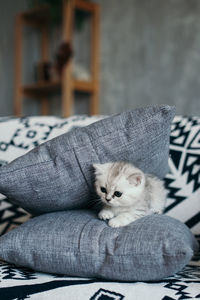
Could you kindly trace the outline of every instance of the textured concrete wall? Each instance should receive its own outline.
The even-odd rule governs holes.
[[[100,0],[102,14],[101,33],[101,66],[102,72],[101,77],[102,85],[101,95],[102,99],[101,106],[103,113],[119,112],[123,110],[153,103],[166,103],[176,105],[178,114],[200,114],[200,5],[200,1],[196,0],[169,0],[165,1],[155,0],[128,0],[124,1],[116,0]]]
[[[200,114],[200,21],[200,0],[169,0],[165,1],[155,0],[96,0],[101,6],[101,113],[109,114],[153,103],[166,103],[176,105],[178,114]],[[1,14],[0,23],[0,116],[12,114],[13,88],[13,18],[16,12],[25,8],[27,1],[23,0],[14,1],[10,0],[5,1],[0,0],[0,10]],[[34,102],[29,102],[25,112],[31,114],[37,111]],[[85,111],[82,103],[77,111],[80,112]],[[36,60],[37,55],[32,52],[32,61]],[[54,104],[55,111],[58,104]],[[31,39],[36,41],[36,36]]]

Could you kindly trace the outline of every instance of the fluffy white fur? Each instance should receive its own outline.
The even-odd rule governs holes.
[[[155,213],[162,213],[164,206],[166,194],[162,181],[153,175],[145,174],[142,171],[131,164],[126,162],[114,162],[116,163],[96,164],[93,165],[95,172],[95,183],[96,191],[103,203],[103,208],[99,213],[99,218],[105,220],[109,220],[108,223],[110,227],[118,227],[125,226],[143,216]]]

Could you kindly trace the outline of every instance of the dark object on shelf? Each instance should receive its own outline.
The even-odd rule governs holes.
[[[50,62],[39,62],[37,66],[37,81],[50,81],[52,79],[51,72],[52,66]]]
[[[77,10],[75,13],[75,28],[79,31],[81,31],[83,27],[85,20],[90,17],[90,14],[86,11]]]
[[[30,6],[36,8],[42,6],[46,6],[46,4],[49,8],[49,12],[51,20],[52,25],[60,25],[62,21],[62,17],[61,19],[62,13],[62,0],[30,0]],[[66,0],[69,1],[71,0]]]
[[[62,74],[63,67],[66,65],[72,56],[73,53],[71,45],[67,42],[63,42],[59,47],[57,52],[56,55],[56,69],[58,73],[59,76],[63,75]]]
[[[30,6],[33,8],[44,6],[48,7],[49,11],[50,21],[52,26],[57,26],[61,24],[62,22],[62,16],[63,0],[30,0]],[[87,11],[77,10],[75,14],[75,26],[77,30],[81,31],[84,24],[86,18],[90,16],[90,15]],[[64,0],[67,1],[72,1],[70,0]]]

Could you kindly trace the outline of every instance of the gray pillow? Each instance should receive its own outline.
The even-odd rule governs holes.
[[[164,177],[168,170],[168,157],[169,145],[170,125],[176,110],[172,107],[163,105],[164,106],[152,106],[123,113],[104,119],[83,128],[78,128],[71,132],[64,134],[49,141],[39,146],[23,156],[18,158],[9,164],[0,168],[0,192],[8,197],[12,203],[17,204],[33,214],[39,214],[47,212],[58,211],[75,208],[86,208],[92,197],[96,197],[93,193],[93,173],[92,164],[123,160],[134,163],[145,172],[152,173],[160,177]]]
[[[108,226],[106,222],[100,220],[96,217],[95,213],[89,210],[71,210],[73,211],[49,213],[39,216],[32,219],[10,232],[4,235],[0,239],[0,257],[4,260],[19,265],[29,267],[38,271],[62,274],[73,276],[105,278],[110,280],[131,281],[153,281],[160,280],[175,273],[180,270],[189,262],[197,245],[193,236],[187,227],[179,221],[167,216],[161,215],[153,215],[142,218],[125,227],[114,229]]]

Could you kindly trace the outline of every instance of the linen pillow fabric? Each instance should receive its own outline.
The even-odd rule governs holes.
[[[0,257],[4,260],[19,265],[29,267],[38,271],[61,274],[65,274],[71,276],[92,277],[103,278],[110,280],[131,281],[153,281],[160,280],[179,271],[188,263],[197,247],[197,243],[190,231],[183,223],[170,217],[162,215],[151,215],[137,220],[128,226],[114,229],[108,226],[106,222],[99,220],[91,210],[74,210],[65,212],[56,212],[42,215],[34,218],[8,233],[0,237]]]
[[[44,142],[64,133],[69,132],[78,127],[86,126],[99,120],[105,118],[105,116],[99,116],[76,115],[66,118],[51,116],[32,116],[19,118],[9,117],[0,117],[0,166],[7,164],[18,157],[25,154],[32,149]],[[1,235],[9,231],[30,219],[30,214],[25,211],[19,206],[9,202],[4,195],[0,194],[0,235]]]
[[[39,214],[47,212],[86,207],[90,201],[93,190],[93,173],[92,164],[123,160],[131,162],[135,164],[145,172],[154,174],[160,177],[164,177],[168,170],[168,156],[169,146],[170,124],[176,110],[172,107],[163,105],[164,106],[152,106],[123,113],[101,120],[83,128],[79,128],[50,140],[10,163],[0,168],[0,192],[10,198],[11,202],[22,207],[26,210],[34,214]]]

